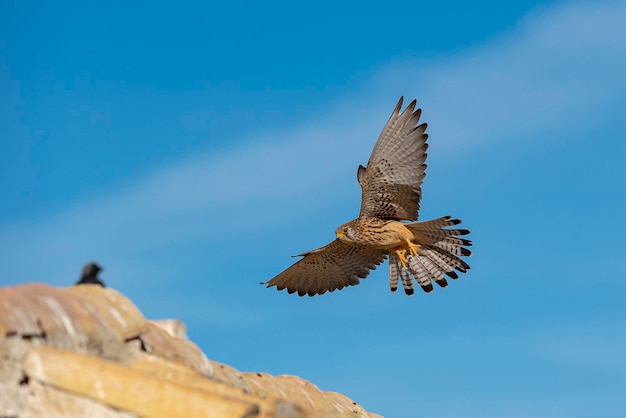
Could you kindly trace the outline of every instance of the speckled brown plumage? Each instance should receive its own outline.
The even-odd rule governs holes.
[[[466,247],[472,245],[471,241],[459,237],[470,233],[465,229],[447,228],[457,225],[462,221],[447,216],[426,222],[402,222],[417,220],[422,194],[421,187],[425,176],[427,143],[426,124],[419,124],[421,109],[415,110],[415,99],[402,111],[403,97],[398,103],[378,138],[366,167],[358,166],[357,178],[362,190],[361,208],[359,217],[337,228],[336,233],[337,239],[324,247],[302,254],[303,258],[266,283],[267,287],[276,286],[279,290],[286,289],[291,293],[311,296],[357,284],[388,256],[390,289],[395,293],[400,279],[407,296],[414,293],[414,280],[427,292],[433,291],[433,281],[442,287],[447,286],[446,276],[453,279],[458,277],[456,271],[465,273],[470,266],[458,257],[472,254]]]

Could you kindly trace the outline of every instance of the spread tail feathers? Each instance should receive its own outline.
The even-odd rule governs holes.
[[[406,295],[413,295],[413,278],[425,292],[431,292],[433,288],[432,280],[441,287],[446,287],[448,283],[445,276],[454,279],[458,278],[457,272],[465,273],[470,269],[469,265],[459,257],[471,255],[471,251],[466,248],[472,245],[471,241],[460,237],[471,233],[466,229],[445,229],[460,224],[461,220],[447,216],[424,222],[418,222],[406,224],[418,239],[420,245],[417,249],[417,255],[406,254],[407,264],[407,269],[404,269],[397,254],[391,253],[389,258],[390,268],[390,285],[392,292],[396,290],[400,276]]]

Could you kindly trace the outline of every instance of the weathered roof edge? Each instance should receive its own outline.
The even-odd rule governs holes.
[[[279,416],[284,417],[378,417],[343,395],[319,390],[314,384],[294,376],[274,376],[264,373],[243,373],[231,367],[208,359],[194,343],[185,338],[184,324],[175,320],[156,322],[147,320],[130,300],[116,290],[96,285],[86,285],[58,288],[39,283],[0,288],[0,368],[0,416],[66,416],[85,413],[87,407],[91,416],[130,417],[214,416],[227,417]],[[65,405],[55,415],[55,402]]]

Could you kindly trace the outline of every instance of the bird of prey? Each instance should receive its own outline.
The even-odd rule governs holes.
[[[103,267],[94,262],[90,262],[83,267],[82,273],[79,281],[75,283],[75,285],[88,284],[96,284],[101,286],[106,287],[103,281],[98,277],[98,273],[103,270]]]
[[[462,220],[446,216],[423,222],[417,222],[422,194],[421,188],[425,175],[427,142],[426,123],[419,124],[421,109],[415,110],[416,103],[415,99],[402,111],[403,97],[401,97],[377,140],[366,167],[358,166],[357,178],[362,190],[361,206],[359,217],[336,228],[336,239],[325,246],[299,255],[303,258],[264,284],[268,287],[276,286],[278,290],[287,289],[288,293],[312,296],[357,284],[388,257],[390,290],[396,292],[400,280],[406,295],[414,294],[414,279],[426,293],[433,290],[432,280],[443,288],[447,286],[446,276],[453,279],[459,278],[457,272],[465,273],[470,269],[469,265],[459,257],[471,255],[471,251],[465,247],[472,245],[471,241],[460,237],[469,234],[469,230],[455,228]]]

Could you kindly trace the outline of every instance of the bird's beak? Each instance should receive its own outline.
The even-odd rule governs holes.
[[[339,239],[344,236],[347,235],[342,231],[338,231],[340,232],[336,232],[336,238]]]

